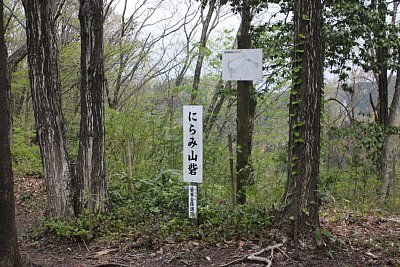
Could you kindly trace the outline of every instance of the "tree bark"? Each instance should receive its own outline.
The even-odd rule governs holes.
[[[253,145],[252,147],[253,142],[254,126],[256,113],[257,103],[257,96],[255,91],[254,86],[251,86],[249,90],[250,90],[249,112],[249,129],[248,148],[249,158],[251,159],[252,151]],[[250,169],[250,175],[248,180],[248,184],[250,185],[254,185],[255,183],[253,172],[254,172],[253,168],[250,163],[249,167]]]
[[[251,139],[250,128],[250,100],[251,96],[250,89],[252,86],[252,81],[238,81],[237,98],[237,161],[236,165],[237,177],[237,204],[246,204],[246,187],[250,178],[251,172],[250,165],[249,167],[250,149],[249,144],[251,144],[250,137]],[[250,27],[252,18],[249,1],[243,1],[242,10],[241,14],[242,18],[240,35],[238,37],[238,49],[251,49],[251,42]]]
[[[381,184],[379,190],[379,201],[382,206],[386,199],[389,190],[391,171],[390,163],[395,156],[397,149],[395,144],[396,136],[389,133],[385,136],[383,147],[382,149],[381,170],[380,176]],[[387,121],[387,126],[394,126],[398,109],[400,97],[400,68],[397,68],[396,72],[396,76],[395,89],[390,108]],[[398,63],[400,63],[400,56],[398,59]]]
[[[319,226],[319,209],[317,189],[318,185],[320,154],[320,128],[321,106],[321,96],[323,85],[323,65],[324,45],[322,31],[322,5],[320,0],[300,0],[294,2],[294,34],[295,38],[294,49],[293,74],[294,75],[289,108],[290,117],[289,122],[289,136],[288,177],[283,200],[283,209],[279,223],[283,230],[294,243],[297,250],[300,238],[305,243],[315,245],[315,231]]]
[[[106,190],[105,160],[104,155],[104,67],[103,42],[103,0],[80,0],[79,18],[81,27],[81,108],[80,139],[77,171],[78,177],[78,181],[83,184],[84,191],[90,195],[89,204],[93,203],[93,211],[103,211],[105,207],[105,202],[107,197]]]
[[[4,35],[3,14],[3,1],[0,0],[0,125],[3,125],[0,129],[0,266],[7,267],[16,267],[21,266],[17,238],[15,219],[14,192],[13,187],[13,180],[11,156],[9,137],[10,121],[9,99],[10,83],[8,75],[7,56],[7,52]]]
[[[38,137],[47,191],[47,207],[46,214],[49,216],[66,217],[70,217],[74,215],[71,190],[71,170],[65,134],[65,128],[64,119],[61,107],[61,88],[59,75],[58,56],[58,52],[55,29],[54,13],[56,10],[56,1],[38,0],[23,0],[26,18],[26,27],[28,51],[29,76],[35,117],[36,129]]]

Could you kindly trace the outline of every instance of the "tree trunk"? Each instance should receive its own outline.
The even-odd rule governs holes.
[[[320,128],[321,106],[321,94],[323,86],[323,62],[324,46],[322,32],[322,5],[320,0],[300,0],[294,2],[294,30],[295,42],[294,46],[293,83],[291,91],[289,111],[290,115],[289,124],[289,138],[288,177],[283,200],[283,209],[280,222],[282,229],[295,244],[296,252],[300,238],[305,243],[315,245],[315,231],[319,226],[319,208],[317,190],[319,172],[320,150]]]
[[[74,215],[71,190],[71,173],[70,164],[65,135],[65,128],[63,114],[61,108],[61,88],[59,76],[58,56],[58,52],[55,29],[56,26],[54,21],[55,1],[35,0],[23,0],[26,17],[26,27],[28,51],[28,57],[30,84],[31,88],[37,134],[39,138],[39,143],[47,191],[47,209],[46,214],[49,216],[66,217],[70,217]]]
[[[391,172],[390,172],[392,159],[396,153],[397,149],[394,143],[395,136],[387,132],[388,127],[394,126],[398,108],[400,95],[400,68],[396,68],[396,76],[395,89],[390,106],[390,111],[388,108],[388,82],[387,73],[389,56],[387,47],[376,47],[376,52],[377,62],[381,64],[379,73],[378,74],[378,90],[379,102],[378,100],[379,108],[378,123],[382,126],[385,136],[382,147],[380,151],[380,158],[378,164],[378,168],[380,176],[379,203],[383,205],[389,190]],[[382,6],[382,1],[372,1],[373,7],[378,13],[378,6]],[[385,14],[388,12],[380,12],[382,22],[386,21]],[[394,3],[393,10],[397,11],[399,3]],[[396,17],[394,16],[392,20],[392,25],[395,26],[396,22]],[[375,34],[377,36],[384,33],[380,32]],[[400,46],[396,49],[400,52]],[[396,60],[400,63],[400,57]]]
[[[377,60],[382,65],[380,71],[378,75],[378,124],[381,126],[385,136],[384,139],[382,148],[380,150],[380,156],[378,164],[378,168],[380,176],[381,187],[380,188],[380,203],[383,204],[385,200],[388,187],[389,183],[389,172],[390,168],[389,164],[390,160],[390,150],[389,145],[391,137],[389,135],[386,131],[387,127],[389,126],[388,121],[388,90],[387,67],[387,48],[380,48],[376,48]]]
[[[249,129],[248,148],[249,158],[251,158],[253,145],[252,147],[253,142],[254,126],[256,113],[257,103],[257,98],[255,90],[253,86],[251,86],[250,89],[249,113]],[[249,167],[250,169],[250,174],[248,184],[250,185],[254,185],[255,183],[253,172],[254,172],[253,168],[250,163]]]
[[[394,121],[389,122],[390,116],[395,117],[396,111],[391,108],[389,115],[388,100],[388,69],[389,51],[387,47],[382,46],[378,46],[374,48],[378,66],[375,72],[378,84],[378,98],[377,109],[378,109],[376,121],[381,127],[384,134],[383,144],[379,151],[379,158],[377,164],[377,168],[379,175],[380,186],[379,191],[379,201],[381,205],[384,204],[389,187],[390,181],[390,163],[394,149],[390,147],[393,137],[387,131],[388,127],[393,125]],[[386,3],[381,0],[372,0],[371,5],[372,9],[377,13],[382,23],[386,23],[386,18],[387,10],[382,11],[381,9],[383,8],[387,9]],[[375,41],[379,43],[378,39],[387,34],[383,31],[376,30],[378,31],[373,32]],[[392,105],[396,102],[395,98],[399,96],[395,93],[392,100]],[[395,22],[395,18],[392,22],[394,27]],[[396,79],[396,87],[398,81]],[[395,5],[399,5],[396,2]]]
[[[217,120],[218,115],[220,111],[221,110],[226,97],[224,93],[222,93],[223,88],[228,89],[232,89],[231,81],[228,81],[224,87],[222,79],[220,79],[216,88],[210,104],[207,110],[207,112],[204,120],[203,127],[205,135],[206,140],[207,139],[214,125]]]
[[[1,0],[0,3],[0,83],[0,125],[3,125],[0,129],[0,266],[5,267],[17,267],[21,265],[17,239],[15,220],[14,192],[13,187],[13,178],[11,162],[11,155],[9,139],[10,118],[9,101],[10,83],[8,75],[7,58],[7,52],[4,35],[3,14],[3,1]]]
[[[387,48],[376,47],[377,61],[381,64],[380,70],[378,74],[378,123],[384,127],[388,126],[388,88],[387,67],[388,53]]]
[[[103,0],[80,0],[79,18],[81,27],[81,116],[80,129],[80,142],[78,156],[77,171],[78,179],[83,185],[84,191],[90,195],[89,204],[93,204],[93,211],[100,211],[104,210],[106,198],[106,185],[104,147],[104,77],[103,34]]]
[[[238,81],[237,98],[237,161],[236,165],[237,177],[237,204],[246,204],[246,187],[251,174],[251,170],[249,166],[250,151],[249,144],[251,144],[250,137],[251,139],[250,128],[250,89],[252,86],[252,81]],[[251,49],[251,42],[250,27],[252,18],[250,8],[248,1],[243,1],[242,12],[241,32],[238,38],[238,49]]]
[[[390,164],[396,153],[397,149],[395,143],[396,137],[388,132],[385,137],[381,157],[382,155],[381,164],[381,171],[380,175],[381,185],[379,191],[379,201],[382,206],[386,199],[387,194],[389,190],[390,178]],[[395,89],[390,108],[387,121],[387,126],[394,126],[398,109],[400,97],[400,68],[397,68],[396,80],[395,85]],[[400,63],[400,56],[397,62]]]
[[[190,103],[195,104],[196,102],[200,80],[201,71],[203,63],[204,57],[204,50],[205,50],[208,38],[208,33],[211,21],[216,5],[216,0],[210,0],[209,5],[209,7],[205,20],[203,21],[201,37],[199,44],[199,50],[195,68],[191,98]],[[204,10],[204,7],[201,8]]]
[[[389,187],[392,174],[392,163],[391,165],[392,160],[395,156],[396,150],[397,152],[396,146],[396,142],[397,140],[395,135],[389,134],[385,137],[381,157],[382,155],[381,164],[381,174],[380,172],[381,178],[381,182],[379,194],[379,202],[382,206],[384,204],[387,196],[389,192]]]

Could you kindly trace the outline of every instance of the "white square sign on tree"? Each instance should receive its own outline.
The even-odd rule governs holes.
[[[234,50],[229,50],[223,51],[222,56],[222,79],[225,80],[248,81],[262,80],[262,49],[236,49]]]

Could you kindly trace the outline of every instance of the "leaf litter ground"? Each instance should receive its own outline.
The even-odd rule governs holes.
[[[267,266],[267,264],[253,261],[237,261],[241,258],[261,250],[267,246],[277,244],[277,240],[264,240],[250,239],[231,240],[212,245],[196,240],[191,240],[183,242],[166,241],[157,249],[148,248],[139,240],[119,240],[118,245],[97,241],[62,241],[51,238],[43,238],[37,241],[23,238],[24,233],[35,225],[43,215],[45,188],[43,179],[34,177],[17,177],[15,182],[16,186],[16,217],[21,253],[25,266],[40,267],[50,267],[62,266],[68,267],[154,266],[225,266]],[[293,248],[288,244],[274,251],[271,266],[400,266],[400,217],[359,216],[347,211],[331,209],[325,209],[321,218],[321,225],[331,233],[330,240],[321,250],[301,250],[299,257],[295,260]],[[270,257],[271,252],[267,251],[261,256]]]

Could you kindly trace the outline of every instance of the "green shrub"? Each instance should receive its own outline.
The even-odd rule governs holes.
[[[42,164],[41,163],[40,150],[38,145],[34,144],[35,134],[34,132],[25,132],[19,128],[13,128],[12,149],[12,159],[14,174],[22,176],[42,176],[43,174]]]

